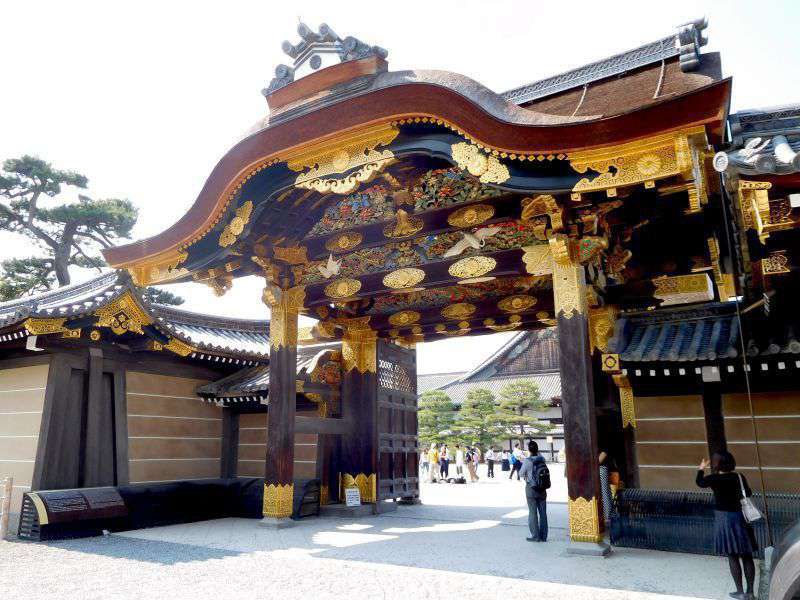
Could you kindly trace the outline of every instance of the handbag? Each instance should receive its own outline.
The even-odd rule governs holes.
[[[742,475],[738,474],[742,496],[741,503],[743,517],[748,523],[752,523],[761,519],[762,515],[758,508],[755,505],[751,498],[746,496],[746,493],[743,482]]]

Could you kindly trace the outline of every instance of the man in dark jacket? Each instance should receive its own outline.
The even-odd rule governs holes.
[[[538,444],[534,441],[528,442],[529,455],[525,459],[520,471],[520,478],[526,482],[525,489],[527,502],[529,510],[529,527],[531,535],[527,540],[533,542],[543,542],[547,541],[548,529],[546,506],[547,489],[550,485],[549,470],[543,457],[538,454]]]

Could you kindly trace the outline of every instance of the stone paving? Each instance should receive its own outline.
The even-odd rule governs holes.
[[[522,484],[504,478],[465,485],[424,485],[423,505],[399,507],[398,511],[356,520],[330,518],[305,520],[290,528],[276,531],[259,526],[257,520],[229,519],[127,532],[99,538],[44,544],[0,541],[0,598],[167,598],[173,599],[230,598],[386,598],[475,599],[498,598],[603,599],[680,597],[725,599],[730,588],[724,559],[619,548],[607,559],[566,555],[566,505],[557,501],[565,496],[556,466],[550,506],[551,536],[547,544],[526,543],[527,523]]]

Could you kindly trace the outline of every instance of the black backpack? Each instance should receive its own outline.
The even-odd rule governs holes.
[[[541,490],[546,490],[551,487],[551,483],[549,469],[544,462],[536,462],[534,466],[528,482],[534,489]]]

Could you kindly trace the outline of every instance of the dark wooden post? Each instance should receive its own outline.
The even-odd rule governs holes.
[[[553,263],[553,283],[555,312],[558,326],[562,391],[562,405],[567,463],[569,527],[570,539],[574,542],[599,542],[603,540],[600,515],[600,491],[596,419],[591,357],[588,330],[586,289],[584,268],[574,259],[570,241],[565,235],[555,235],[550,241]]]
[[[85,457],[82,487],[92,487],[117,485],[115,473],[114,420],[112,389],[106,389],[103,370],[103,353],[100,347],[90,347],[89,352],[89,364],[85,436]]]
[[[342,342],[343,373],[341,390],[343,418],[354,420],[353,433],[343,436],[341,446],[341,488],[359,487],[362,502],[373,503],[377,501],[377,477],[376,473],[377,455],[376,441],[377,365],[377,333],[369,328],[369,317],[348,319],[344,326],[344,334]]]
[[[709,458],[715,453],[723,452],[727,450],[727,445],[722,404],[721,384],[717,381],[703,382],[702,399],[705,421],[706,434],[708,446]]]
[[[223,478],[236,478],[238,474],[238,454],[239,440],[240,414],[229,407],[222,408],[223,416],[223,425],[220,470],[220,476]]]
[[[296,403],[296,380],[298,315],[305,299],[305,293],[302,287],[282,289],[267,283],[263,298],[271,310],[270,324],[269,399],[263,507],[264,521],[268,524],[289,524],[288,518],[292,515],[293,505],[294,436]]]

